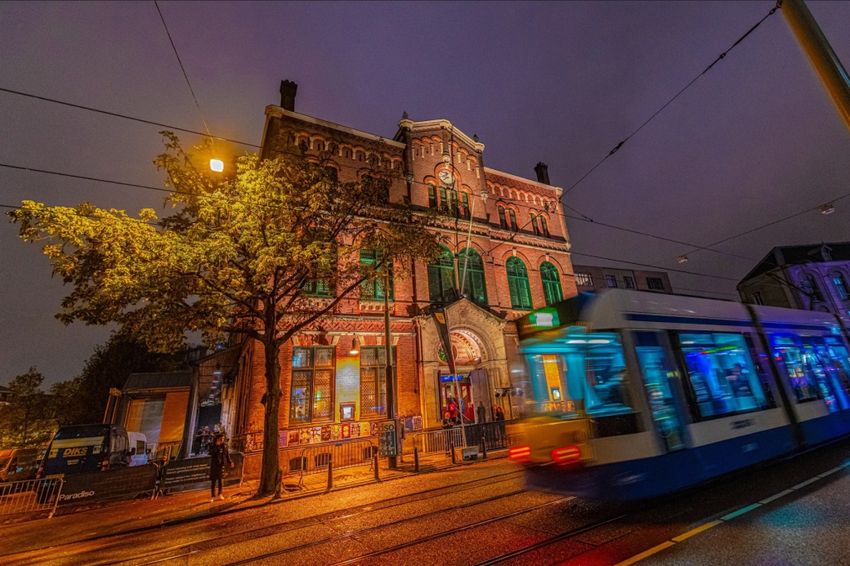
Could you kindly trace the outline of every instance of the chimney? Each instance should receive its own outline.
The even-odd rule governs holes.
[[[298,85],[294,82],[289,80],[283,80],[280,84],[281,103],[280,106],[284,109],[290,111],[294,111],[295,99]]]
[[[548,171],[548,167],[544,162],[540,162],[534,167],[537,176],[537,180],[541,183],[550,184],[549,176]]]

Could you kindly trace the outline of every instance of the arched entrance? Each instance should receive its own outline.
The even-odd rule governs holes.
[[[446,312],[452,353],[455,363],[454,373],[449,369],[447,352],[445,352],[433,317],[423,317],[418,320],[422,358],[421,389],[423,393],[421,401],[425,427],[439,427],[444,414],[454,401],[453,410],[458,417],[466,411],[467,422],[491,421],[496,392],[507,378],[507,369],[505,348],[504,321],[466,299],[462,299],[447,307]]]

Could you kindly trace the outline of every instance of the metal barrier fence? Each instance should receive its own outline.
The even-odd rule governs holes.
[[[332,487],[332,476],[333,470],[367,465],[371,467],[375,465],[379,447],[371,440],[360,439],[307,446],[299,449],[291,448],[281,450],[281,465],[285,475],[299,474],[299,486],[303,486],[304,476],[324,471],[329,473],[328,487]]]
[[[55,514],[64,482],[64,480],[57,478],[30,480],[0,483],[0,515],[7,515],[45,511],[49,511],[49,518]]]
[[[510,444],[510,439],[506,431],[506,426],[512,421],[496,421],[485,423],[473,424],[445,429],[426,431],[414,434],[413,444],[418,453],[429,454],[439,453],[450,454],[452,447],[457,448],[480,446],[483,438],[484,445],[487,450],[494,450],[507,448]]]

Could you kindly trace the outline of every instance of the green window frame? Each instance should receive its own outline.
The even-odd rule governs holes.
[[[557,269],[554,265],[549,262],[544,262],[540,267],[540,272],[546,304],[551,305],[563,300],[563,293]]]
[[[446,187],[440,187],[439,192],[440,197],[439,208],[440,211],[445,212],[448,210],[448,204],[447,191]]]
[[[445,303],[450,302],[456,298],[457,294],[457,287],[455,276],[454,257],[449,249],[441,245],[441,254],[434,262],[428,265],[428,277],[430,301],[433,303]]]
[[[438,205],[436,187],[432,184],[428,184],[428,196],[429,208],[436,209]]]
[[[302,288],[303,294],[314,297],[331,297],[332,295],[329,284],[326,280],[318,279],[313,279],[306,281]]]
[[[465,219],[469,219],[471,214],[469,203],[469,194],[465,192],[461,193],[462,217]]]
[[[365,281],[361,283],[360,290],[361,299],[370,300],[384,300],[384,280],[382,276],[375,280]],[[381,254],[373,249],[362,249],[360,252],[360,264],[366,269],[374,269],[374,267],[381,259]],[[386,266],[389,273],[389,285],[387,299],[394,300],[394,283],[392,262],[390,260]]]
[[[510,293],[512,308],[517,309],[528,310],[532,308],[531,293],[528,279],[527,270],[524,263],[518,257],[510,257],[506,263],[506,269]]]
[[[480,305],[488,305],[483,260],[476,250],[468,248],[459,254],[458,261],[458,270],[463,279],[464,267],[465,264],[465,279],[463,282],[463,294],[474,302]]]

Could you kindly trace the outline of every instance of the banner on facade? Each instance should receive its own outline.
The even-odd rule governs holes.
[[[455,374],[455,366],[450,336],[449,333],[446,313],[444,308],[435,308],[432,313],[438,330],[438,333],[446,359],[451,374]]]

